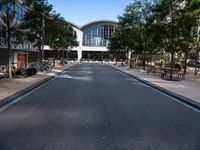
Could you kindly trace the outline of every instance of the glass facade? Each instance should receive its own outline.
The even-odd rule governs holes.
[[[97,24],[95,25],[94,25],[85,29],[83,29],[83,46],[92,46],[96,47],[103,46],[107,46],[109,45],[109,41],[112,35],[112,33],[116,30],[116,26],[118,25],[112,24]]]
[[[15,19],[13,21],[14,24],[18,24],[23,18],[27,10],[23,5],[20,0],[15,1],[7,3],[6,2],[8,1],[4,1],[0,0],[0,19],[2,18],[3,12],[4,14],[6,10],[6,6],[8,6],[10,7],[9,11],[10,15],[14,15]],[[17,43],[16,40],[16,36],[15,36],[12,31],[10,36],[11,38],[10,40],[11,48],[18,49],[29,49],[33,50],[32,43],[28,41],[24,41],[23,43]],[[7,38],[6,30],[4,25],[0,24],[0,48],[7,48],[7,43],[6,36]]]
[[[15,13],[14,13],[17,20],[22,20],[25,14],[26,10],[27,9],[23,6],[22,5],[22,4],[17,1],[16,4],[10,3],[7,4],[11,6],[9,6],[10,8],[10,12],[12,15],[15,10]],[[3,13],[4,9],[2,5],[0,7],[0,11],[2,11]],[[4,1],[0,0],[0,3],[4,3],[2,2]]]
[[[16,19],[18,20],[22,20],[25,14],[26,10],[26,8],[20,4],[18,2],[16,5]]]

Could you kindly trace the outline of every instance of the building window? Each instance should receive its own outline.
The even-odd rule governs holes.
[[[109,45],[109,41],[112,35],[116,28],[116,25],[106,24],[101,24],[93,26],[92,27],[84,31],[82,32],[84,32],[83,39],[83,46],[97,46],[95,47],[102,46],[107,46]]]
[[[17,3],[16,6],[16,19],[18,20],[22,20],[25,14],[26,10],[25,6],[24,8],[20,3]]]

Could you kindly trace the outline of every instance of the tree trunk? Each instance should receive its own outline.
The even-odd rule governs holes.
[[[53,50],[53,67],[55,67],[55,50]]]
[[[144,50],[143,55],[143,70],[145,70],[146,64],[146,50]]]
[[[119,55],[115,53],[115,63],[117,66],[118,61],[117,63],[118,56]]]
[[[116,61],[118,62],[120,59],[120,50],[117,54],[117,58]],[[116,64],[117,64],[117,63],[116,62]]]
[[[40,47],[39,52],[40,50],[40,61],[43,62],[44,58],[44,52],[42,44],[38,47]]]
[[[60,60],[60,50],[58,50],[57,53],[57,59]]]
[[[198,37],[198,40],[197,41],[198,43],[197,43],[197,50],[196,50],[196,61],[195,61],[196,65],[195,65],[195,73],[194,74],[196,76],[198,74],[197,63],[199,59],[199,37]],[[198,35],[199,36],[199,35]]]
[[[65,50],[63,50],[62,53],[62,65],[64,65],[64,58]]]
[[[173,74],[174,64],[174,52],[171,52],[171,63],[170,76],[170,80],[174,79],[173,78]]]
[[[10,46],[10,44],[8,44],[8,70],[9,78],[12,78],[12,63],[11,65],[12,61],[12,54]],[[9,43],[9,42],[8,41],[8,43]]]
[[[124,59],[125,61],[124,57],[125,55],[123,51],[122,53],[122,66],[124,66]],[[126,53],[126,52],[125,51],[125,53]]]
[[[39,46],[40,60],[40,62],[43,62],[43,51],[41,47],[41,44],[37,45]]]
[[[129,67],[131,70],[132,66],[132,51],[131,49],[130,54],[127,55],[130,55],[129,62]]]
[[[187,65],[188,53],[189,52],[185,51],[185,55],[184,66],[184,74],[188,73],[187,72]]]
[[[153,54],[151,54],[150,59],[150,64],[152,65],[153,58]]]
[[[171,65],[170,76],[170,80],[174,79],[173,78],[173,74],[174,62],[174,52],[175,54],[174,49],[174,16],[173,3],[172,2],[174,1],[170,0],[170,4],[171,16]]]
[[[69,51],[66,51],[66,60],[68,63],[69,55]]]
[[[8,57],[8,72],[9,78],[12,78],[12,63],[11,65],[12,61],[12,56],[11,45],[10,40],[11,38],[10,27],[11,29],[10,25],[10,21],[8,18],[6,23],[7,29],[7,43]],[[8,16],[8,13],[7,14]]]

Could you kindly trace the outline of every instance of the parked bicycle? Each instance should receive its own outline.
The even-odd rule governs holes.
[[[37,69],[32,67],[26,68],[19,68],[15,67],[14,63],[12,63],[11,69],[12,77],[18,78],[19,77],[24,77],[24,78],[37,74]],[[8,66],[4,65],[3,67],[2,65],[2,71],[4,75],[4,77],[7,77],[8,79],[9,75],[9,71]]]
[[[30,68],[34,68],[38,70],[39,71],[43,71],[41,72],[46,71],[51,71],[53,68],[53,66],[49,63],[45,61],[41,62],[33,64],[30,65]]]

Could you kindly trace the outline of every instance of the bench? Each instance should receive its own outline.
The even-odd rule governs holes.
[[[185,73],[180,71],[177,73],[179,79],[185,79]]]
[[[185,76],[184,72],[178,71],[173,71],[173,79],[178,80],[186,79],[185,78]],[[172,73],[168,70],[169,71],[165,71],[162,75],[161,73],[161,78],[164,79],[169,79],[170,77],[170,73]]]
[[[148,73],[152,73],[152,74],[160,76],[162,79],[169,79],[170,77],[171,68],[162,68],[159,66],[148,66],[147,70],[146,68],[147,72]],[[185,76],[184,72],[183,72],[178,69],[173,69],[173,79],[178,80],[186,79],[185,78]]]

